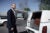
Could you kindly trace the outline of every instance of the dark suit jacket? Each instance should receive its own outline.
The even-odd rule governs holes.
[[[13,27],[17,24],[14,23],[16,23],[16,19],[13,11],[12,10],[11,8],[7,13],[7,21],[8,19],[7,26],[9,28]]]

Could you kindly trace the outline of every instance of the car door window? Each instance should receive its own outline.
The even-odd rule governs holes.
[[[17,13],[16,16],[18,18],[24,18],[22,19],[27,20],[28,16],[29,15],[25,12],[26,13],[22,12],[24,13]]]
[[[22,13],[17,13],[17,18],[22,18],[22,16],[23,18]]]

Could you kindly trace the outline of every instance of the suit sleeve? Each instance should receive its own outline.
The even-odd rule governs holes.
[[[11,21],[12,22],[11,14],[10,9],[7,13],[7,21],[8,19],[7,25],[9,28],[12,27]]]

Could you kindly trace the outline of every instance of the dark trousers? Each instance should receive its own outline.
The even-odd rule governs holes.
[[[12,27],[15,29],[12,31],[11,28],[8,28],[9,33],[14,33],[12,32],[16,33],[17,33],[17,31],[16,26]]]

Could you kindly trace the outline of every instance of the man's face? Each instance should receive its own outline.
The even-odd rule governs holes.
[[[40,22],[40,19],[36,18],[35,21],[34,21],[37,26],[39,26]]]
[[[11,8],[16,9],[16,4],[12,4],[11,7]]]

